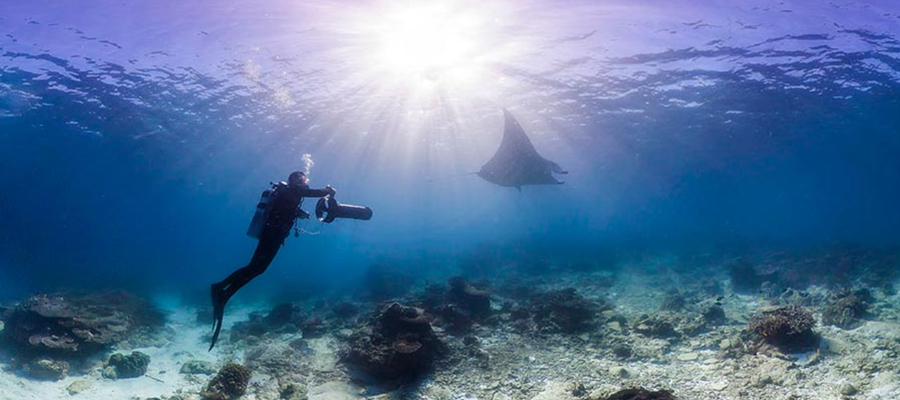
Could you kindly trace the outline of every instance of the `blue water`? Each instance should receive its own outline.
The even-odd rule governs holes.
[[[839,2],[773,1],[708,2],[701,7],[690,1],[456,1],[440,12],[466,20],[468,47],[451,66],[406,65],[400,73],[377,68],[379,53],[372,51],[381,16],[423,3],[356,1],[193,1],[185,4],[123,1],[60,2],[11,0],[0,3],[0,298],[16,298],[32,292],[60,289],[124,288],[140,292],[175,292],[205,300],[206,285],[247,263],[256,243],[243,235],[262,189],[303,166],[301,154],[312,154],[311,186],[334,185],[341,201],[373,207],[374,219],[305,226],[321,234],[290,237],[271,268],[243,291],[245,298],[351,290],[370,265],[390,262],[425,275],[451,272],[472,253],[535,255],[590,259],[613,250],[672,251],[732,246],[797,248],[840,243],[880,246],[900,244],[900,7],[892,1]],[[498,187],[471,175],[494,153],[502,132],[502,107],[514,111],[540,153],[571,171],[563,186]],[[458,66],[476,66],[467,78],[456,78]]]

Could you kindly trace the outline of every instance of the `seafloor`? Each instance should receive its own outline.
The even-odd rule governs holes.
[[[39,379],[28,373],[27,356],[9,341],[10,315],[17,305],[6,305],[0,399],[132,399],[193,400],[202,398],[287,400],[414,399],[608,399],[671,398],[614,396],[620,389],[635,388],[670,392],[676,399],[900,399],[900,297],[894,287],[900,266],[895,252],[837,249],[801,253],[759,252],[753,254],[633,255],[602,261],[560,259],[543,255],[540,260],[500,262],[494,269],[468,264],[455,272],[468,278],[417,280],[408,275],[413,268],[378,266],[357,294],[335,295],[277,307],[236,303],[229,308],[221,341],[213,352],[207,352],[210,332],[209,310],[157,299],[166,317],[161,328],[112,343],[71,366],[62,376]],[[377,346],[374,322],[391,301],[421,310],[437,344],[415,367],[377,364],[387,359],[360,361],[352,356],[354,346]],[[216,370],[231,362],[247,366],[252,374],[244,395],[210,395],[209,383]],[[110,354],[139,351],[151,357],[147,372],[135,378],[112,379],[103,371]],[[430,349],[428,340],[408,335],[387,350],[414,354]],[[796,331],[763,330],[777,310],[793,310],[786,320]],[[800,330],[815,340],[798,344]],[[788,335],[788,341],[777,341],[778,334]]]

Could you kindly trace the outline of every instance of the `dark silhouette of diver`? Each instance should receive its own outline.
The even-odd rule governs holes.
[[[304,197],[322,197],[335,194],[335,190],[330,186],[320,189],[310,189],[308,185],[308,179],[303,172],[296,171],[290,174],[287,184],[283,182],[276,185],[271,195],[268,214],[259,236],[259,243],[250,261],[246,266],[235,271],[222,281],[211,285],[211,294],[215,326],[209,351],[215,346],[218,337],[222,326],[225,306],[228,301],[238,290],[265,271],[274,258],[287,237],[297,218],[301,216],[308,217],[306,213],[299,208]]]

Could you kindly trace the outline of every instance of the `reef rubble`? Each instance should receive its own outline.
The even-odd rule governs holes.
[[[65,398],[74,395],[107,400],[103,395],[128,387],[138,400],[326,400],[408,399],[413,400],[489,399],[504,400],[686,400],[815,398],[865,400],[900,398],[900,332],[900,297],[889,284],[868,285],[863,278],[850,287],[835,287],[827,280],[805,280],[795,276],[788,257],[746,258],[756,271],[769,277],[752,294],[731,285],[730,256],[712,260],[696,256],[687,261],[670,255],[619,260],[626,265],[616,271],[555,267],[553,275],[516,276],[514,271],[499,271],[476,281],[455,277],[421,282],[393,300],[381,304],[373,297],[344,295],[259,307],[235,304],[231,339],[207,354],[208,324],[195,322],[190,310],[174,311],[164,330],[178,333],[165,342],[135,349],[137,341],[122,339],[104,348],[128,354],[136,350],[151,355],[153,361],[137,379],[103,380],[104,349],[80,364],[37,355],[0,372],[0,394],[27,400]],[[66,308],[50,307],[43,316],[68,316]],[[4,335],[18,325],[6,313]],[[752,264],[757,259],[769,260],[767,265]],[[53,388],[49,396],[40,388]]]

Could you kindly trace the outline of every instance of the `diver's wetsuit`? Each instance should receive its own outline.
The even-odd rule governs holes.
[[[259,236],[259,243],[250,261],[246,266],[235,271],[222,281],[211,285],[211,291],[215,323],[215,328],[210,349],[214,347],[221,328],[225,305],[228,301],[239,289],[264,272],[272,261],[288,235],[296,219],[299,215],[298,209],[303,197],[323,197],[333,192],[326,189],[311,189],[306,185],[299,185],[289,186],[281,183],[272,195],[270,213]]]

